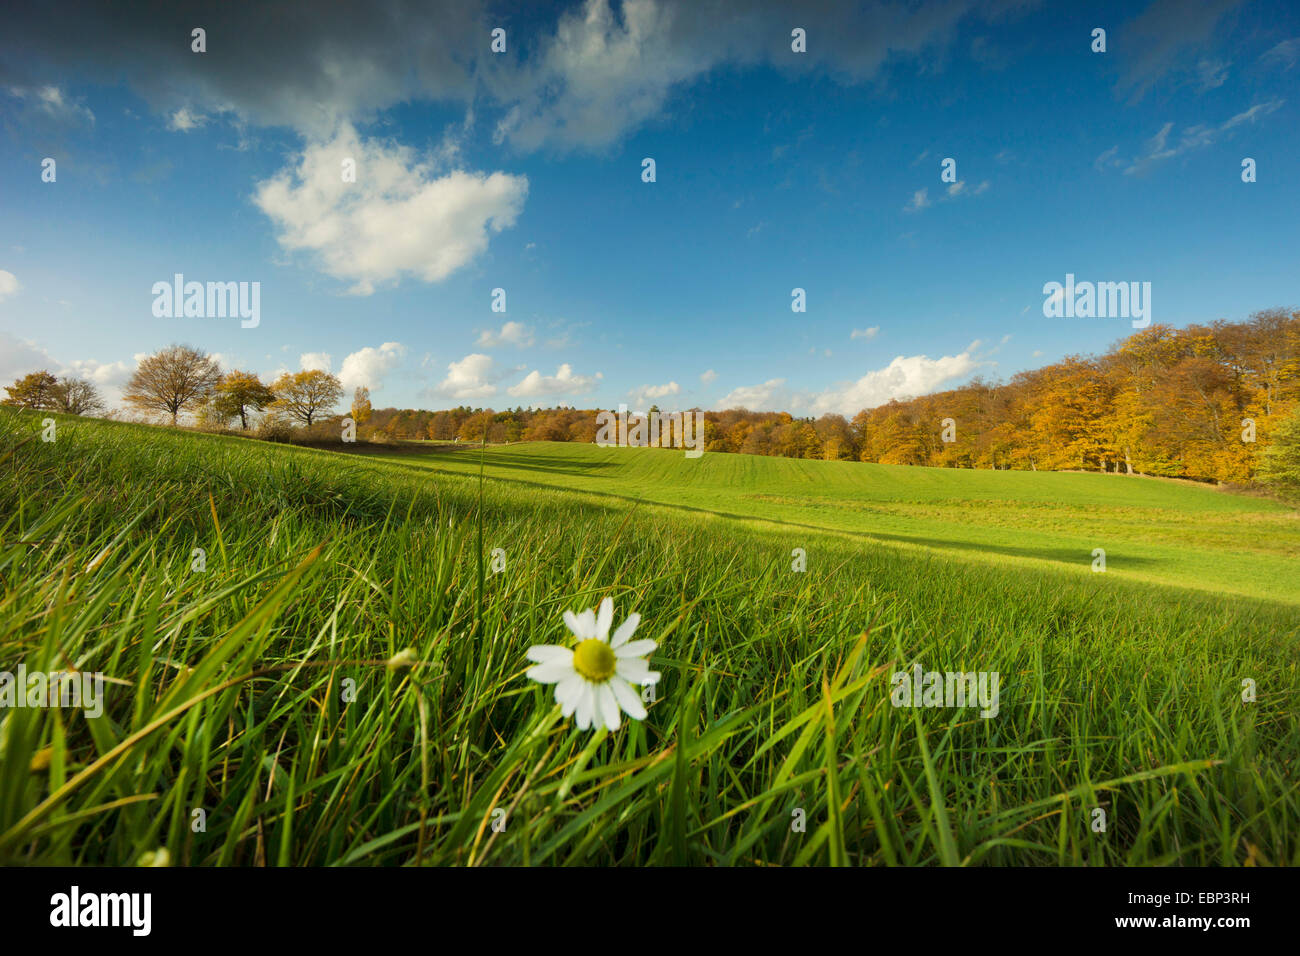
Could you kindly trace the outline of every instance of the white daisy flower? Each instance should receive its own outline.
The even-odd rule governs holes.
[[[651,639],[630,640],[640,621],[640,615],[634,612],[617,628],[611,639],[609,632],[613,616],[612,599],[604,598],[596,612],[589,608],[578,615],[566,610],[563,615],[566,625],[579,642],[576,648],[554,645],[533,645],[526,653],[527,658],[537,664],[526,672],[527,677],[540,683],[556,685],[555,698],[566,718],[576,713],[577,725],[582,730],[605,727],[612,731],[620,726],[620,709],[636,721],[648,716],[637,687],[658,682],[661,674],[650,670],[645,657],[656,649],[657,643]]]

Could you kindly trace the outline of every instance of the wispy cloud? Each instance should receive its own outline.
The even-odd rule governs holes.
[[[94,124],[95,116],[90,109],[66,96],[60,87],[51,85],[36,87],[9,87],[8,91],[10,95],[25,103],[31,112],[43,115],[60,123],[73,125],[82,124]]]
[[[1271,68],[1278,68],[1286,72],[1294,67],[1300,60],[1300,37],[1295,37],[1278,43],[1259,57],[1259,65]]]
[[[509,346],[520,348],[526,348],[534,344],[534,333],[531,328],[521,323],[513,321],[507,321],[498,331],[484,330],[478,336],[477,345],[486,348]]]
[[[1120,158],[1118,146],[1111,147],[1093,161],[1096,169],[1119,168],[1127,175],[1142,175],[1161,162],[1212,145],[1236,128],[1248,123],[1253,123],[1281,108],[1285,101],[1281,99],[1274,99],[1267,102],[1257,104],[1216,126],[1200,124],[1184,128],[1177,137],[1173,137],[1174,124],[1168,121],[1146,142],[1138,155],[1131,159]]]
[[[1124,29],[1125,42],[1115,50],[1125,66],[1115,91],[1135,102],[1145,96],[1150,89],[1170,73],[1182,73],[1191,55],[1203,50],[1218,38],[1220,20],[1243,0],[1205,0],[1191,4],[1185,0],[1155,0]],[[1211,62],[1202,55],[1197,62]]]
[[[990,184],[989,180],[984,180],[972,187],[965,180],[949,184],[936,201],[930,198],[928,188],[923,188],[915,192],[904,207],[904,211],[911,213],[919,212],[932,206],[937,202],[944,202],[956,200],[964,196],[978,196],[989,190]]]

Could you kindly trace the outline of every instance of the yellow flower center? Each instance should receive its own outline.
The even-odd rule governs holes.
[[[574,653],[574,666],[578,673],[592,682],[604,682],[614,675],[616,667],[616,655],[606,642],[596,639],[587,639],[580,643]]]

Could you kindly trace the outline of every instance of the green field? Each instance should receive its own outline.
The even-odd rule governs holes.
[[[1299,863],[1300,649],[1300,519],[1282,504],[1191,485],[1110,475],[958,471],[711,454],[693,461],[674,451],[538,443],[480,449],[408,446],[341,454],[182,431],[59,417],[57,442],[40,441],[40,414],[0,412],[0,669],[101,671],[109,680],[104,716],[32,706],[0,711],[0,863],[123,864],[165,847],[173,863],[194,865],[699,864],[1234,865]],[[647,718],[611,732],[581,732],[525,673],[528,646],[569,642],[561,612],[591,607],[611,596],[617,621],[638,610],[661,680]],[[998,672],[999,710],[891,707],[890,675],[917,662],[928,670]],[[384,665],[408,646],[419,660],[412,669]],[[1092,572],[1093,548],[1106,549],[1107,573]],[[791,570],[795,548],[806,551],[806,572]]]
[[[691,460],[678,451],[554,443],[532,443],[490,448],[485,459],[485,475],[519,487],[579,490],[608,505],[656,504],[684,514],[718,515],[781,533],[795,546],[824,540],[818,532],[837,532],[865,546],[895,545],[982,563],[1018,562],[1027,567],[1057,567],[1092,574],[1093,548],[1103,548],[1108,575],[1300,604],[1300,512],[1269,499],[1227,494],[1205,485],[1117,475],[962,470],[714,454]],[[442,445],[415,460],[408,454],[383,456],[401,467],[432,469],[443,474],[478,474],[480,456],[475,448]]]

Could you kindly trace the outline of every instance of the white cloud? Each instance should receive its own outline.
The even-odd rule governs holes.
[[[187,132],[204,126],[208,119],[205,115],[191,111],[188,107],[182,107],[171,114],[168,123],[168,129],[180,132]]]
[[[122,361],[106,363],[91,359],[77,360],[65,363],[55,358],[46,350],[30,340],[20,339],[0,330],[0,386],[6,385],[27,374],[43,369],[60,378],[69,377],[86,380],[94,384],[109,408],[121,402],[121,389],[140,360],[145,357],[144,353],[137,354],[132,362]]]
[[[386,342],[377,348],[365,347],[348,355],[343,362],[339,376],[342,385],[346,392],[351,392],[356,388],[362,386],[369,388],[373,392],[382,389],[384,377],[406,356],[407,347],[397,342]]]
[[[456,399],[473,399],[490,397],[496,393],[495,380],[500,377],[492,357],[481,353],[472,353],[460,360],[449,363],[447,376],[434,390],[439,396]]]
[[[439,175],[431,164],[418,161],[410,147],[362,140],[350,126],[343,126],[329,142],[310,142],[293,166],[258,184],[253,202],[277,225],[279,244],[286,250],[312,252],[321,271],[333,277],[352,281],[351,294],[370,295],[376,283],[397,282],[406,273],[426,282],[439,282],[486,252],[491,234],[513,226],[527,196],[528,178],[497,172],[487,175],[458,169]],[[342,162],[355,159],[356,183],[342,182]]]
[[[299,360],[301,370],[306,371],[313,370],[317,370],[329,372],[332,370],[332,358],[329,353],[317,352],[302,353]]]
[[[60,377],[69,377],[81,379],[91,382],[97,389],[107,408],[111,408],[122,403],[122,391],[128,380],[136,368],[142,356],[137,356],[134,361],[101,362],[93,359],[77,360],[59,368],[56,373]]]
[[[518,322],[508,320],[497,333],[490,330],[483,330],[480,334],[476,344],[481,347],[489,348],[505,346],[524,348],[531,346],[534,341],[534,334],[532,329]]]
[[[633,408],[638,410],[646,408],[661,399],[680,394],[681,390],[679,384],[673,381],[660,385],[643,385],[630,391],[629,395]]]
[[[713,57],[688,42],[675,42],[672,28],[678,10],[672,5],[648,0],[626,0],[618,18],[606,0],[587,0],[583,7],[561,14],[554,35],[545,41],[540,55],[515,82],[517,101],[497,124],[493,140],[499,143],[507,139],[521,149],[530,150],[545,146],[556,148],[600,148],[660,112],[672,87],[707,70]]]
[[[15,294],[21,287],[16,277],[11,273],[4,270],[0,270],[0,301]]]
[[[57,364],[48,353],[31,341],[17,338],[0,329],[0,387],[10,384],[18,378],[31,372],[44,368],[52,371]]]
[[[593,376],[574,375],[570,364],[564,363],[559,366],[555,376],[543,376],[536,370],[530,371],[526,377],[517,384],[506,389],[510,395],[516,397],[534,397],[582,394],[593,390],[602,376],[600,372]]]
[[[879,326],[862,329],[853,329],[850,336],[851,340],[858,339],[865,339],[869,340],[874,338],[879,332]]]
[[[768,380],[760,385],[744,386],[735,389],[722,398],[719,404],[720,408],[743,408],[754,411],[776,410],[780,407],[790,403],[784,387],[786,379],[781,378]]]
[[[122,361],[106,363],[91,359],[75,360],[60,370],[60,374],[88,381],[100,388],[119,388],[124,385],[135,369],[137,363]]]
[[[932,359],[922,355],[906,357],[897,355],[887,367],[869,372],[856,381],[827,389],[810,397],[805,404],[816,414],[832,412],[850,416],[864,409],[878,406],[896,398],[914,397],[932,392],[945,383],[971,374],[981,365],[974,355],[977,341],[959,354]]]
[[[700,382],[707,385],[713,382],[717,377],[716,371],[712,369],[709,369],[702,373],[699,377]]]

